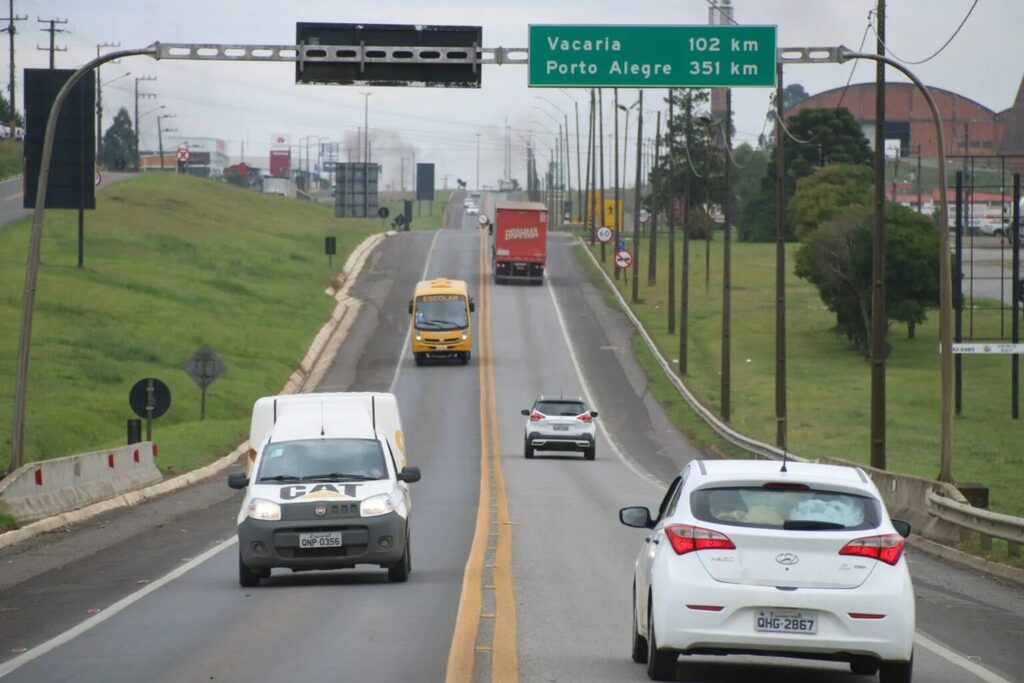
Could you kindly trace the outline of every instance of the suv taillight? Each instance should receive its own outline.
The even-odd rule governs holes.
[[[590,412],[586,412],[576,417],[579,421],[586,423],[591,423],[593,419],[589,413]]]
[[[529,417],[530,421],[538,421],[543,419],[547,416],[537,411],[533,411]]]
[[[899,561],[905,546],[905,539],[897,533],[858,538],[848,543],[840,550],[839,555],[860,556],[876,559],[893,566]]]
[[[664,531],[673,549],[678,556],[694,551],[716,549],[721,550],[735,549],[733,542],[724,534],[713,530],[700,527],[682,524],[672,524],[664,526]]]

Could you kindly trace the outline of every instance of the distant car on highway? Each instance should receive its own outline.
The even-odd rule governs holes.
[[[653,520],[647,507],[625,507],[618,513],[622,524],[649,530],[636,560],[633,581],[632,659],[645,664],[652,680],[673,680],[679,655],[747,654],[847,661],[853,674],[880,675],[881,683],[909,683],[912,677],[915,599],[903,547],[911,525],[889,518],[877,488],[860,468],[797,462],[722,460],[689,462],[669,487]]]
[[[474,205],[470,205],[470,206],[466,208],[466,211],[467,215],[478,215],[479,213],[479,208]]]
[[[589,410],[582,398],[553,398],[542,396],[533,404],[532,409],[522,409],[521,414],[527,418],[524,435],[524,457],[528,459],[533,458],[536,451],[581,451],[585,459],[594,461],[596,452],[596,431],[594,419],[599,415],[596,411]]]

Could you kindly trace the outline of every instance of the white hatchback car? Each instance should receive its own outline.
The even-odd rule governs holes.
[[[876,487],[860,468],[798,462],[723,460],[690,462],[670,485],[654,520],[645,506],[621,509],[621,523],[650,530],[636,560],[633,584],[632,660],[645,664],[652,680],[672,680],[679,655],[751,654],[849,662],[853,674],[880,674],[881,683],[910,682],[912,674],[915,607],[912,583],[903,551],[910,524],[889,518]]]
[[[597,411],[588,410],[582,398],[548,398],[541,396],[534,404],[532,409],[522,409],[521,414],[527,417],[524,434],[524,458],[533,458],[536,450],[549,451],[581,451],[587,460],[594,460],[596,452],[596,430],[594,420],[598,415]]]

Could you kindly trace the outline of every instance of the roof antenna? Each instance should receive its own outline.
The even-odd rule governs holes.
[[[321,430],[320,434],[323,438],[325,435],[324,420],[324,405],[321,400]]]

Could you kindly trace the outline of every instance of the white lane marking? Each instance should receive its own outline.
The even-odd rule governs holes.
[[[15,199],[23,196],[23,192],[20,191],[13,194],[4,197],[3,200],[6,201]]]
[[[953,664],[971,673],[986,683],[1013,683],[978,664],[924,636],[919,632],[915,632],[915,642],[925,648]],[[556,314],[576,372],[580,380],[584,395],[592,407],[597,408],[580,367],[569,336],[562,312],[549,281],[548,290],[555,307]],[[640,465],[621,452],[609,435],[602,422],[597,425],[615,453],[631,471],[643,480],[661,490],[667,485],[661,482],[655,477],[642,469]]]
[[[919,632],[916,632],[914,637],[915,643],[925,648],[956,666],[969,672],[985,683],[1013,683],[1003,677],[928,638]]]
[[[389,388],[389,393],[393,393],[399,377],[400,371],[404,364],[404,353],[409,347],[413,326],[411,316],[410,321],[399,356],[396,363],[396,367]],[[425,280],[430,265],[436,242],[444,227],[442,226],[435,234],[431,242],[423,271],[421,275],[421,280]]]
[[[104,622],[148,595],[185,574],[237,542],[237,535],[221,542],[193,559],[141,589],[126,596],[101,612],[85,620],[77,625],[34,648],[0,665],[0,677],[4,677],[17,669],[62,645]]]
[[[580,365],[572,344],[562,310],[558,302],[549,278],[546,275],[547,284],[546,288],[553,303],[555,311],[574,369],[579,380],[584,396],[593,409],[597,410],[597,405]],[[603,422],[599,420],[598,426],[606,442],[623,464],[639,478],[659,491],[665,489],[665,484],[649,473],[645,471],[631,458],[625,455],[619,448],[605,427]]]

